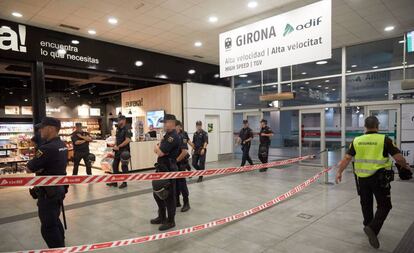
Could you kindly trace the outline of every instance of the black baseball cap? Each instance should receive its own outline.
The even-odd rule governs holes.
[[[263,119],[259,122],[262,122],[266,124],[267,124],[267,120],[265,119]]]
[[[202,122],[201,121],[197,121],[196,124],[197,125],[201,126],[202,124]]]
[[[81,126],[82,126],[82,123],[78,122],[76,122],[75,125],[76,127]]]
[[[247,124],[248,122],[248,120],[243,120],[243,124]]]
[[[175,116],[176,115],[170,114],[165,114],[163,120],[162,118],[161,122],[165,122],[171,120],[177,121],[175,120],[177,120]]]
[[[35,125],[40,125],[37,127],[42,128],[46,126],[53,126],[60,130],[61,126],[61,121],[58,119],[51,117],[44,117],[41,122],[41,123]]]
[[[118,118],[118,120],[124,120],[127,118],[123,115],[119,115]]]

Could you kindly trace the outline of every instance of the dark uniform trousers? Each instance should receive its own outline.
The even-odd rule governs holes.
[[[42,188],[39,192],[37,204],[38,206],[38,214],[41,224],[41,233],[43,238],[47,244],[49,248],[54,248],[65,247],[65,243],[64,228],[60,219],[61,208],[65,193],[63,186],[55,187],[56,191],[56,195],[52,197],[48,197]]]
[[[205,165],[206,155],[207,150],[206,149],[203,155],[199,154],[199,152],[195,152],[192,157],[192,166],[197,170],[203,170],[205,169]]]
[[[269,147],[270,145],[266,143],[262,143],[259,145],[259,149],[258,156],[259,160],[263,163],[267,163],[268,161]],[[266,167],[265,169],[267,169]]]
[[[113,173],[115,174],[119,174],[119,166],[121,159],[120,157],[122,152],[126,151],[130,151],[125,149],[126,150],[119,150],[115,152],[115,154],[113,162]],[[129,169],[128,167],[128,163],[123,164],[122,162],[121,167],[123,173],[127,173]]]
[[[176,180],[176,192],[177,202],[178,202],[180,194],[182,194],[184,199],[188,199],[189,195],[189,190],[188,190],[186,178],[179,178],[177,179]],[[182,171],[191,170],[190,166],[187,160],[183,162],[177,164],[180,171]]]
[[[84,162],[86,167],[86,171],[87,175],[92,175],[91,165],[89,159],[89,152],[76,152],[75,150],[74,155],[74,160],[73,175],[78,175],[78,170],[80,162],[83,159]]]
[[[175,222],[176,206],[176,179],[170,179],[170,186],[168,187],[168,191],[169,191],[167,199],[163,200],[158,197],[154,192],[153,195],[158,207],[159,217],[166,217],[165,213],[167,210],[168,218],[168,222]],[[175,171],[177,171],[177,167],[172,165],[173,166],[168,166],[170,170],[169,169],[170,172]]]
[[[378,235],[385,220],[388,214],[392,208],[390,191],[390,187],[387,188],[381,187],[378,177],[378,172],[372,176],[365,178],[358,178],[359,186],[360,201],[362,209],[364,220],[363,222],[364,226],[368,226]],[[373,197],[374,195],[377,203],[377,209],[374,216],[373,209]]]
[[[241,166],[243,166],[247,163],[245,162],[248,161],[250,165],[253,165],[253,162],[249,154],[251,144],[250,142],[246,144],[243,144],[241,148],[241,149],[243,153],[242,155],[242,159]]]

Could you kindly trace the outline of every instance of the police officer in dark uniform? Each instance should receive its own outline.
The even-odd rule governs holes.
[[[197,120],[196,125],[196,131],[193,135],[193,141],[188,141],[189,144],[192,148],[193,155],[192,156],[192,166],[197,170],[204,170],[205,168],[206,152],[206,148],[208,144],[208,136],[207,132],[202,129],[202,122]],[[197,182],[202,182],[204,176],[200,176]]]
[[[251,128],[249,126],[248,120],[243,120],[243,128],[240,130],[239,135],[239,140],[241,145],[242,155],[242,159],[241,166],[243,166],[247,163],[245,162],[248,161],[250,165],[253,165],[253,162],[249,154],[252,138],[253,140],[253,132]]]
[[[177,159],[177,164],[179,171],[191,170],[189,163],[189,159],[190,155],[188,153],[188,143],[189,137],[186,131],[183,130],[181,122],[177,120],[176,125],[176,130],[181,139],[182,144],[181,147],[181,152]],[[186,212],[190,209],[189,198],[189,193],[186,178],[180,178],[175,180],[177,184],[176,191],[176,206],[179,207],[181,206],[180,199],[180,194],[184,195],[183,196],[183,206],[180,212]]]
[[[273,136],[273,132],[269,126],[267,124],[267,120],[263,119],[260,121],[261,125],[261,129],[259,134],[260,136],[260,143],[259,147],[258,156],[259,160],[263,163],[267,163],[268,161],[269,148],[271,143],[271,137]],[[267,168],[262,168],[264,169],[260,169],[260,172],[264,172],[267,171]]]
[[[354,171],[356,178],[358,192],[362,209],[364,230],[372,247],[379,248],[380,245],[377,237],[388,214],[392,207],[391,201],[390,182],[393,181],[394,173],[389,155],[391,155],[398,164],[406,170],[410,170],[409,166],[397,147],[393,143],[391,139],[384,135],[378,133],[379,125],[378,119],[374,116],[368,116],[365,121],[366,133],[354,139],[345,157],[340,161],[336,175],[336,183],[342,182],[342,174],[354,157]],[[377,203],[377,209],[374,216],[373,209],[373,199],[374,195]]]
[[[82,123],[79,122],[75,124],[76,128],[76,129],[72,134],[71,139],[73,144],[74,154],[74,158],[73,175],[78,175],[78,170],[80,162],[83,159],[84,162],[86,167],[86,171],[87,175],[92,175],[92,164],[90,160],[89,162],[89,144],[92,140],[90,134],[82,129]]]
[[[45,142],[37,149],[35,157],[27,163],[27,171],[30,173],[36,173],[37,176],[52,175],[66,175],[66,171],[68,152],[66,145],[61,141],[58,135],[61,126],[61,122],[57,119],[49,117],[44,117],[40,126],[41,137]],[[38,214],[41,224],[41,232],[42,236],[49,248],[65,247],[65,242],[64,229],[62,223],[59,218],[66,191],[65,186],[49,186],[45,187],[36,187],[29,190],[33,198],[37,199]]]
[[[158,156],[157,160],[156,169],[157,172],[166,172],[177,171],[177,158],[181,152],[182,143],[180,137],[177,133],[175,128],[176,122],[176,116],[171,114],[166,114],[163,119],[165,134],[161,142],[154,147],[154,153]],[[163,231],[175,227],[176,199],[176,179],[168,179],[166,180],[153,181],[154,198],[158,207],[158,217],[151,220],[151,224],[161,224],[158,230]],[[168,218],[166,215],[166,210],[168,214]]]
[[[34,126],[34,135],[31,139],[31,140],[34,144],[35,150],[37,150],[44,142],[44,141],[41,137],[40,130],[41,124],[39,123],[35,125]]]
[[[119,174],[119,166],[121,159],[121,154],[124,152],[130,152],[130,147],[129,143],[131,142],[132,133],[129,127],[126,123],[126,118],[123,114],[118,117],[118,123],[116,133],[116,143],[113,149],[115,153],[113,164],[113,173],[115,174]],[[124,173],[128,172],[128,163],[123,162],[121,166],[123,174]],[[127,183],[123,182],[119,187],[121,189],[127,187]],[[114,183],[110,183],[106,185],[111,186],[117,187],[118,186],[116,182]]]

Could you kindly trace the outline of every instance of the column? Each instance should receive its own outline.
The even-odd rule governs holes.
[[[41,122],[42,118],[46,116],[46,105],[45,98],[46,96],[44,66],[43,62],[36,61],[32,66],[31,86],[32,100],[33,119],[33,123],[36,124]]]

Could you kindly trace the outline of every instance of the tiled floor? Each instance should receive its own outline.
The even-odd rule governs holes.
[[[326,185],[318,182],[292,198],[270,209],[234,223],[176,238],[102,251],[103,252],[199,252],[218,253],[267,252],[392,252],[408,228],[413,223],[414,203],[414,181],[402,182],[397,179],[392,185],[393,208],[380,235],[381,246],[380,251],[371,249],[362,230],[362,217],[352,174],[347,172],[343,183],[339,185]],[[150,191],[150,182],[129,183],[128,189],[108,188],[103,184],[72,186],[65,202],[67,210],[68,229],[66,233],[67,246],[129,238],[158,232],[157,227],[148,223],[156,214],[156,206]],[[252,172],[216,178],[199,183],[190,184],[190,197],[192,209],[187,213],[178,212],[176,217],[177,229],[202,223],[254,207],[288,190],[318,172],[319,168],[293,166],[271,169],[266,173]],[[12,251],[42,248],[46,246],[40,235],[35,201],[31,199],[25,188],[1,188],[0,193],[0,251]],[[231,160],[207,165],[214,168],[238,165],[240,161]],[[333,172],[329,179],[333,182]]]

